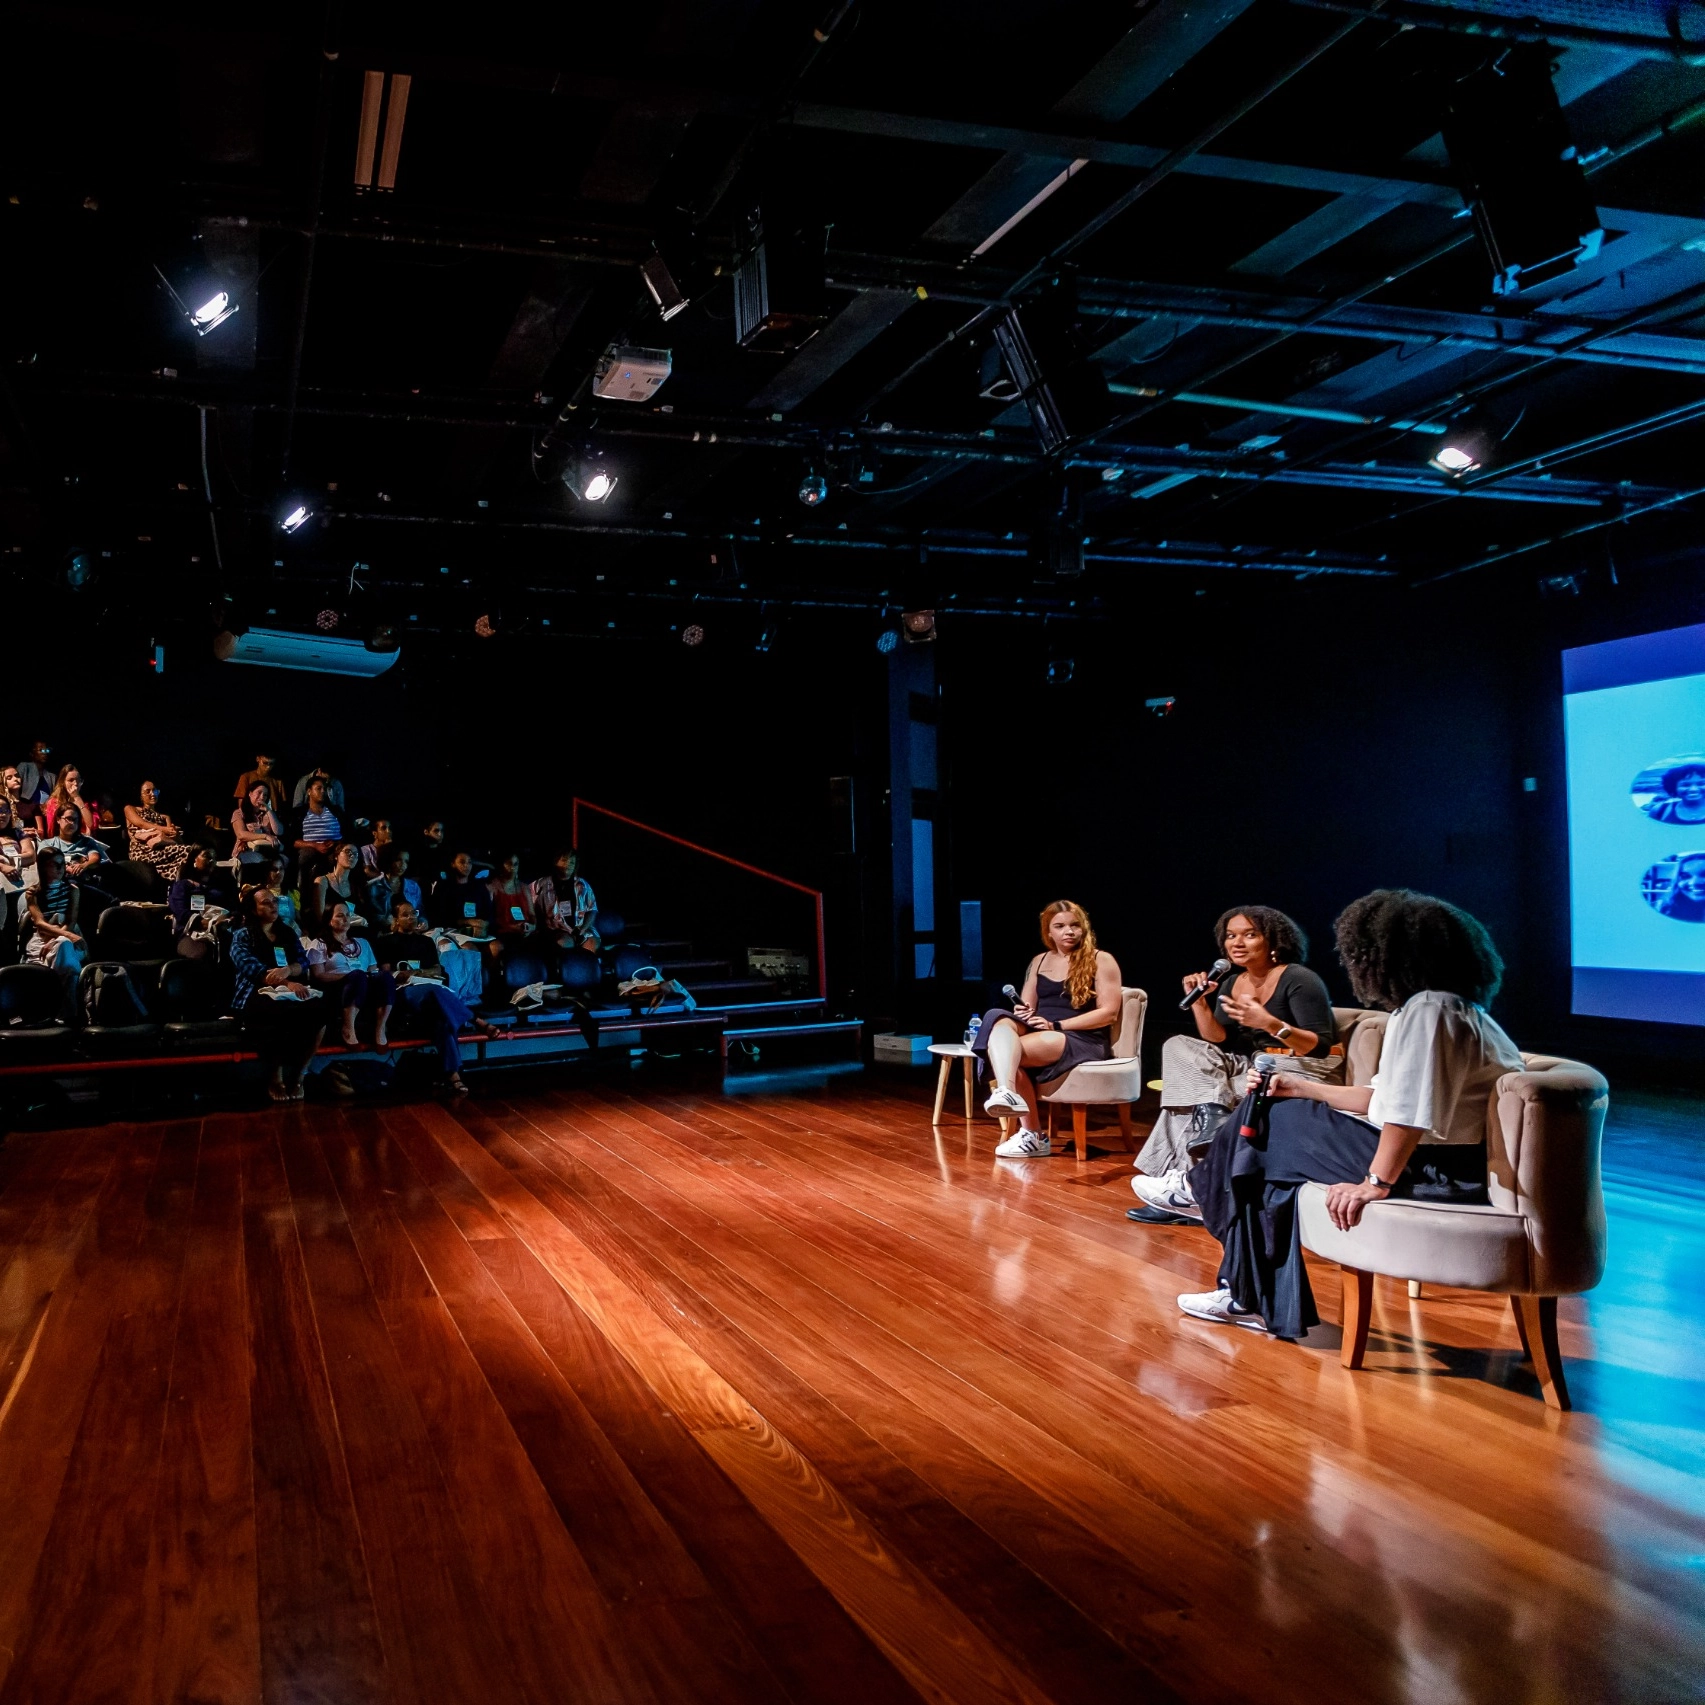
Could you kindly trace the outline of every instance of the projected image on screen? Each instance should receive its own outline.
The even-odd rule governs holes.
[[[1570,650],[1563,654],[1569,824],[1573,1011],[1583,1014],[1705,1026],[1705,624]]]

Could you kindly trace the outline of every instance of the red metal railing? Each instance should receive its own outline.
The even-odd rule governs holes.
[[[818,997],[827,1000],[824,905],[822,891],[693,842],[575,795],[572,801],[572,839],[577,849],[580,841],[580,815],[582,808],[712,859],[809,896],[814,904],[816,939],[816,976]]]

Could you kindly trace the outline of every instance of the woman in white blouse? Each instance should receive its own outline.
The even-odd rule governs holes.
[[[351,933],[355,914],[347,903],[341,900],[332,905],[325,919],[325,938],[322,944],[306,949],[311,980],[323,989],[341,1013],[341,1043],[352,1048],[359,1045],[356,1029],[357,1016],[365,1009],[374,1012],[373,1046],[382,1049],[388,1045],[387,1028],[395,998],[396,986],[392,973],[379,967],[372,948],[364,936]]]
[[[1502,1074],[1523,1068],[1519,1050],[1485,1009],[1501,983],[1503,964],[1483,925],[1447,902],[1405,890],[1378,890],[1351,904],[1336,922],[1337,947],[1359,1001],[1391,1011],[1376,1075],[1368,1086],[1334,1086],[1286,1072],[1268,1081],[1265,1117],[1251,1112],[1258,1077],[1252,1071],[1240,1117],[1228,1120],[1189,1179],[1207,1227],[1225,1248],[1215,1291],[1179,1296],[1180,1309],[1198,1318],[1298,1337],[1318,1322],[1296,1225],[1295,1194],[1304,1181],[1328,1184],[1327,1211],[1341,1230],[1356,1226],[1369,1203],[1412,1194],[1423,1173],[1430,1188],[1484,1201],[1488,1093]]]

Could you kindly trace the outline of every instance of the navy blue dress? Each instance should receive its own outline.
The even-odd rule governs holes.
[[[1112,1034],[1109,1026],[1095,1029],[1062,1031],[1066,1049],[1057,1062],[1026,1069],[1034,1083],[1046,1083],[1062,1076],[1080,1064],[1111,1057]],[[1038,1015],[1056,1023],[1094,1008],[1094,993],[1081,1007],[1072,1004],[1065,984],[1037,972],[1037,1009]],[[988,1037],[996,1020],[1014,1018],[1009,1008],[1001,1007],[987,1010],[973,1048],[980,1061],[986,1060]]]

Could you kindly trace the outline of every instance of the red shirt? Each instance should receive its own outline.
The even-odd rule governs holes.
[[[492,900],[494,933],[500,935],[525,933],[526,926],[535,922],[531,896],[526,886],[518,884],[513,892],[494,878],[487,884]]]

